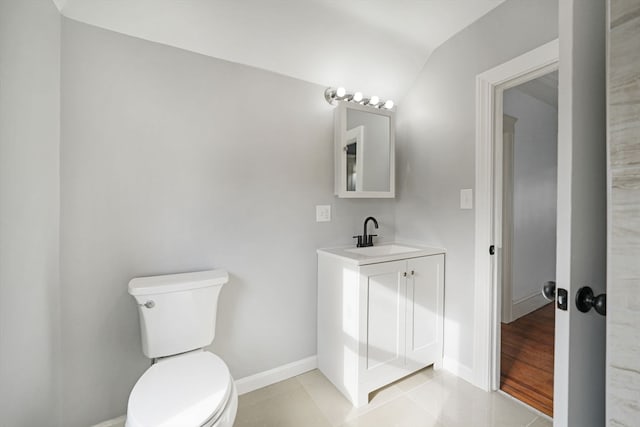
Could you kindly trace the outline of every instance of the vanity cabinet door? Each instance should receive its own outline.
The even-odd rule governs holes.
[[[404,275],[406,271],[406,261],[397,261],[364,266],[361,271],[362,300],[361,323],[364,329],[360,332],[361,342],[361,373],[364,377],[394,375],[404,369],[406,301],[406,283]]]
[[[406,338],[406,364],[409,369],[418,368],[441,358],[442,328],[442,316],[441,309],[443,300],[444,260],[443,254],[425,257],[409,259],[407,263],[407,283]]]

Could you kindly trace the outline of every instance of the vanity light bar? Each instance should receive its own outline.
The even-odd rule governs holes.
[[[375,108],[393,109],[395,103],[391,100],[382,101],[376,96],[372,96],[367,98],[360,92],[351,93],[346,91],[344,87],[333,88],[329,87],[325,91],[324,95],[327,102],[334,105],[335,101],[347,101],[369,106]]]

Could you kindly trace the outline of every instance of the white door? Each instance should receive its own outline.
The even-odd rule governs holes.
[[[559,94],[557,262],[557,300],[562,289],[567,291],[567,310],[556,309],[554,387],[554,427],[603,427],[605,422],[605,317],[592,310],[585,314],[577,310],[575,299],[580,287],[590,286],[596,295],[606,292],[606,182],[605,87],[605,31],[606,0],[561,0],[559,6],[559,37],[560,43]]]

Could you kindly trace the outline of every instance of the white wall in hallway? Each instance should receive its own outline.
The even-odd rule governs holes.
[[[513,276],[512,301],[517,302],[540,295],[542,284],[550,280],[555,282],[556,254],[556,209],[557,187],[557,109],[550,105],[520,91],[515,87],[504,92],[504,113],[516,118],[514,146],[513,227],[513,256],[512,260]],[[545,300],[538,298],[544,304]]]

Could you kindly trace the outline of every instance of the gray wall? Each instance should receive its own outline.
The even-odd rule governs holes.
[[[504,3],[449,40],[435,51],[405,98],[401,100],[398,107],[397,168],[398,195],[396,213],[397,238],[418,240],[445,247],[447,251],[445,310],[445,357],[447,361],[471,370],[473,354],[474,211],[459,209],[459,189],[474,188],[475,174],[475,76],[480,73],[556,38],[558,34],[558,0],[531,1],[527,0],[512,0]]]
[[[216,339],[211,349],[225,359],[236,379],[316,354],[316,248],[351,243],[366,216],[375,215],[381,223],[378,234],[389,240],[394,238],[394,200],[337,200],[333,195],[333,109],[323,99],[324,88],[294,79],[125,36],[63,19],[62,34],[61,261],[64,398],[64,426],[70,427],[86,425],[123,414],[130,389],[150,363],[142,356],[136,307],[126,288],[131,277],[220,267],[229,270],[231,280],[221,292]],[[315,204],[333,204],[333,222],[315,223]]]
[[[504,113],[518,119],[515,124],[513,184],[513,232],[512,259],[513,271],[512,280],[513,288],[512,295],[513,303],[540,295],[541,285],[547,281],[555,279],[556,257],[556,210],[557,188],[557,122],[558,112],[556,108],[529,95],[520,91],[515,87],[504,92]]]
[[[60,16],[51,0],[2,1],[0,5],[0,425],[14,427],[57,426],[57,362],[59,343],[59,251],[58,229],[59,217]]]

